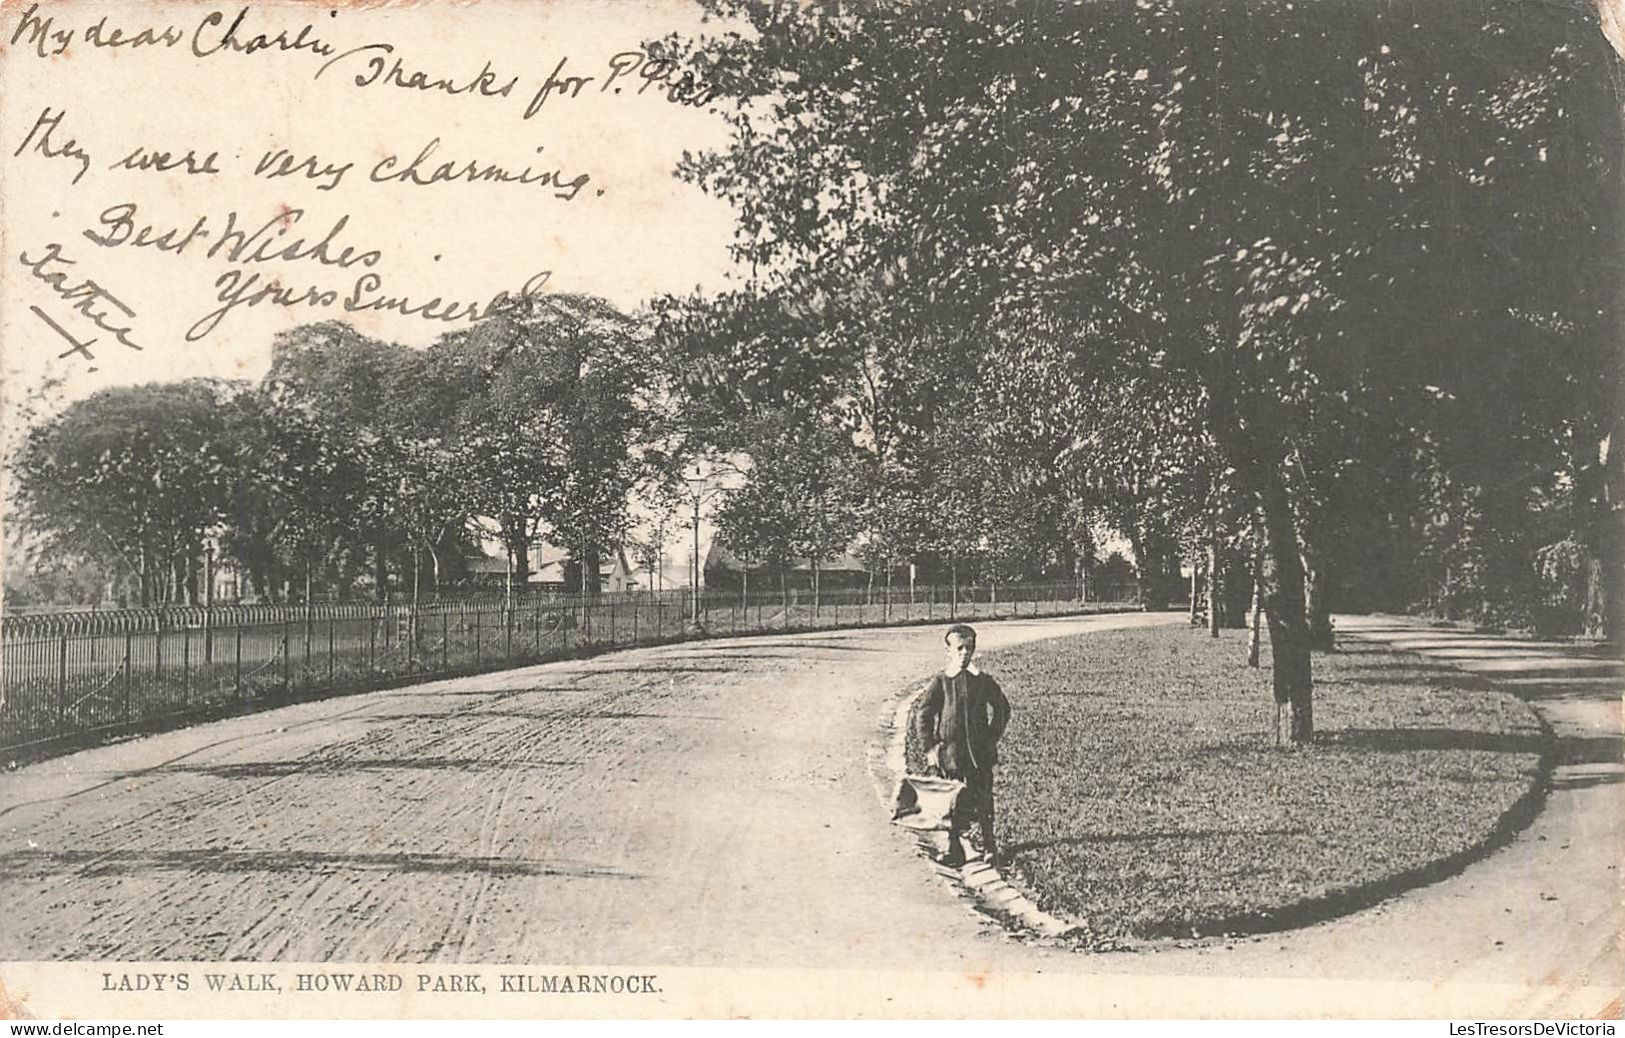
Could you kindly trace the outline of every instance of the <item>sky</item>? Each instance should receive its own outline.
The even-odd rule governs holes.
[[[367,334],[418,348],[473,321],[503,291],[581,292],[602,296],[630,312],[660,294],[720,290],[731,268],[732,210],[672,175],[682,153],[724,145],[727,126],[712,108],[672,102],[665,90],[675,79],[641,50],[644,41],[703,28],[693,0],[435,3],[370,8],[296,4],[65,2],[0,6],[0,225],[5,255],[0,284],[0,406],[9,442],[24,425],[25,408],[43,415],[105,387],[198,377],[257,380],[267,369],[276,333],[317,320],[343,319]],[[680,583],[684,562],[676,555],[666,564]]]
[[[698,9],[685,0],[444,3],[369,9],[304,4],[68,3],[7,3],[0,21],[0,140],[5,266],[0,282],[0,371],[11,403],[50,381],[65,400],[111,385],[201,376],[255,379],[265,371],[276,332],[315,320],[344,319],[369,334],[417,347],[469,322],[500,291],[587,292],[632,310],[660,293],[718,289],[729,268],[732,210],[672,176],[681,153],[724,143],[726,125],[706,108],[670,102],[640,43],[700,25]],[[532,182],[471,181],[468,164]],[[384,299],[404,299],[412,315],[372,307]]]

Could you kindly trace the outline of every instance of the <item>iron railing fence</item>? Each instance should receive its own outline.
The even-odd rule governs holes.
[[[91,733],[161,725],[187,717],[289,699],[507,667],[700,635],[727,636],[771,631],[1055,615],[1133,604],[1135,588],[1093,588],[1086,603],[1071,582],[1006,586],[826,589],[816,596],[804,589],[703,590],[697,600],[688,589],[580,594],[552,593],[400,604],[334,603],[235,605],[45,614],[0,617],[0,749],[25,748]]]

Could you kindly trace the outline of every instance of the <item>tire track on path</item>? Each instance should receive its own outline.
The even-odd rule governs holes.
[[[1199,991],[1238,990],[1242,978],[1315,980],[1321,1013],[1370,1011],[1369,983],[1409,984],[1414,1000],[1381,1003],[1398,1016],[1424,1005],[1436,1014],[1534,1006],[1561,1016],[1563,986],[1527,990],[1558,966],[1566,980],[1614,969],[1586,928],[1608,919],[1571,887],[1561,841],[1601,836],[1596,804],[1619,806],[1619,783],[1582,787],[1535,822],[1528,837],[1452,879],[1334,923],[1254,940],[1093,957],[1015,942],[947,890],[877,806],[869,763],[880,705],[940,664],[940,628],[827,632],[680,644],[295,707],[98,750],[16,771],[1,789],[0,958],[219,959],[227,948],[246,957],[325,961],[539,963],[948,970],[967,975],[1010,969],[1071,975],[1169,975],[1170,1012]],[[978,624],[984,648],[1166,619],[1130,615]],[[1481,988],[1445,1003],[1439,982],[1512,984],[1522,1001],[1484,1003]],[[84,794],[92,784],[123,773],[143,776],[116,799]],[[1516,962],[1479,946],[1518,919]],[[1563,895],[1556,912],[1517,905],[1548,880]],[[189,795],[219,806],[186,814],[171,804]]]

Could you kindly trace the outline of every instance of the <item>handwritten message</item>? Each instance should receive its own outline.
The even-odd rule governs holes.
[[[597,206],[606,226],[646,199],[612,211],[619,161],[582,132],[615,124],[635,144],[638,127],[663,118],[649,104],[715,115],[715,88],[636,38],[598,44],[601,53],[567,53],[540,42],[525,68],[469,48],[423,47],[421,21],[394,39],[389,18],[283,8],[182,8],[185,18],[167,19],[144,6],[121,13],[37,3],[13,10],[4,31],[15,65],[33,65],[31,98],[7,100],[9,166],[35,185],[27,228],[9,227],[13,292],[55,346],[53,360],[94,368],[113,351],[147,352],[212,342],[241,329],[278,329],[290,321],[408,319],[438,327],[469,324],[554,287],[565,255],[591,221],[554,215]],[[85,100],[84,78],[137,61],[160,81],[146,97]],[[171,75],[191,85],[198,118],[130,107],[169,104],[161,80]],[[277,321],[247,322],[254,313],[280,315]],[[38,199],[49,189],[49,218]]]

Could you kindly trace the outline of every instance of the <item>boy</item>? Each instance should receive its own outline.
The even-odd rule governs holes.
[[[964,781],[965,787],[950,822],[948,849],[941,863],[956,868],[964,864],[966,857],[960,834],[968,817],[978,818],[985,859],[992,862],[997,854],[994,831],[993,768],[997,761],[996,746],[1008,723],[1012,710],[997,682],[970,663],[976,649],[976,632],[969,625],[955,624],[944,635],[950,660],[942,673],[935,676],[919,702],[913,719],[916,742],[927,749],[927,763],[936,765],[946,777]]]

